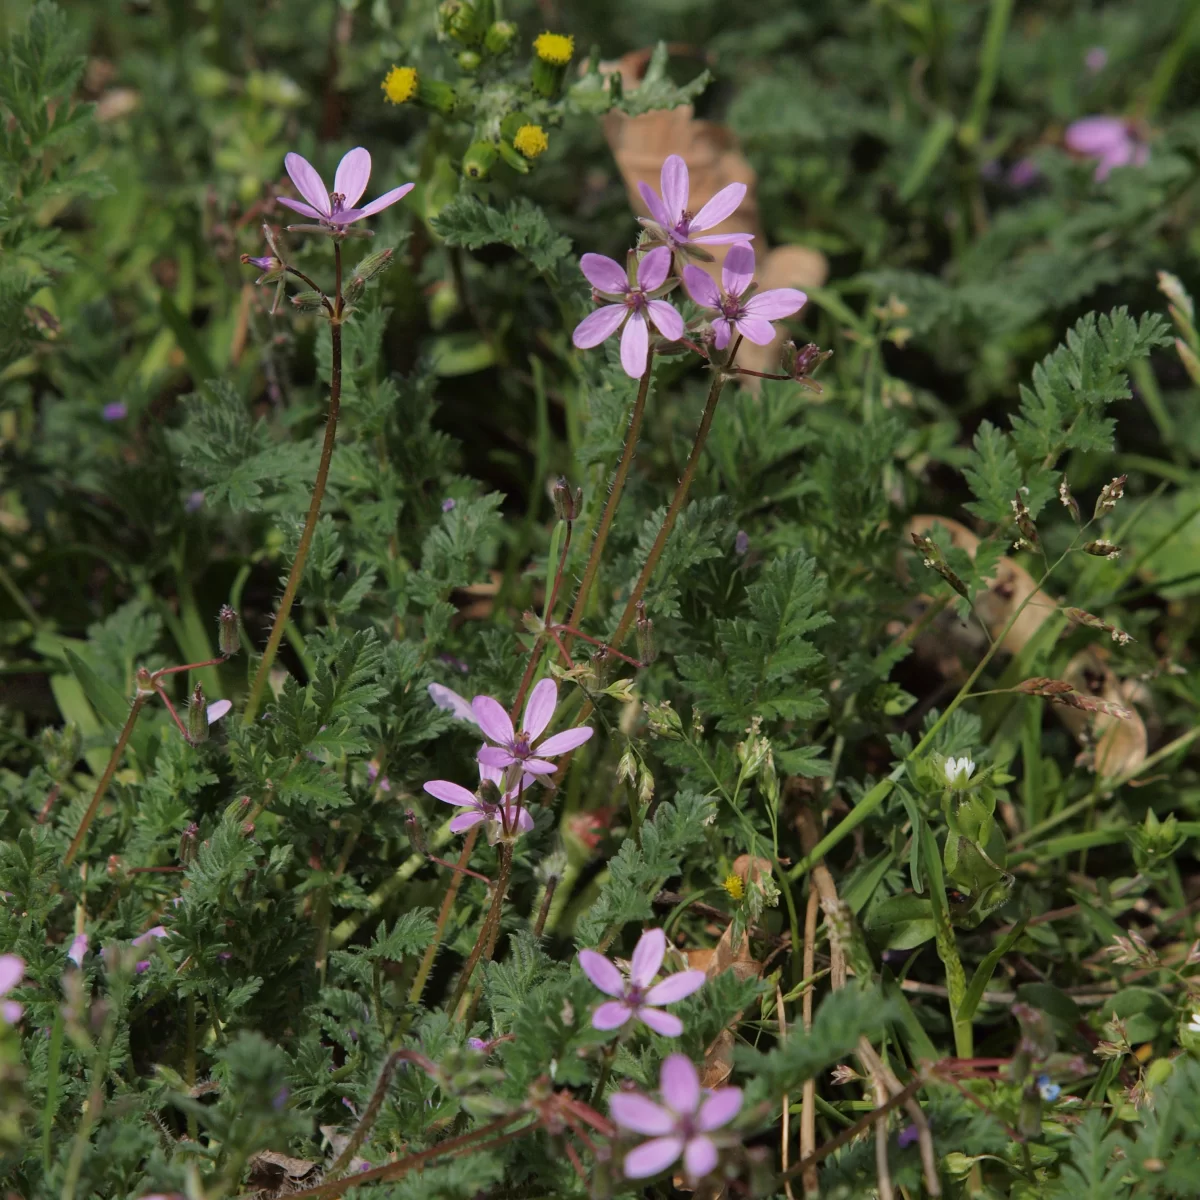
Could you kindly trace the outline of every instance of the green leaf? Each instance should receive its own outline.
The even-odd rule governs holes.
[[[986,956],[974,973],[957,1014],[957,1019],[961,1021],[971,1021],[998,964],[1005,954],[1012,948],[1023,933],[1028,919],[1024,917]]]
[[[1013,501],[1023,482],[1021,466],[1007,436],[989,421],[983,420],[977,430],[964,474],[976,500],[965,505],[966,509],[983,520],[1000,524],[1010,524],[1013,514]]]
[[[631,116],[635,116],[659,109],[673,109],[693,102],[705,89],[712,80],[712,74],[706,69],[683,86],[676,86],[667,73],[669,51],[666,42],[659,41],[654,48],[644,74],[637,88],[623,94],[613,107]]]
[[[503,210],[488,206],[467,192],[461,192],[430,221],[433,230],[451,246],[459,246],[472,250],[488,245],[499,244],[508,246],[529,260],[539,272],[555,272],[571,253],[571,241],[554,230],[544,210],[523,197],[514,200]]]

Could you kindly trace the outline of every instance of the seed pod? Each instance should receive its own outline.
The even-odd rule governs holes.
[[[199,844],[199,826],[193,821],[186,828],[180,837],[177,853],[179,863],[186,868],[195,860]]]
[[[465,177],[474,180],[483,180],[487,178],[498,154],[495,143],[484,141],[476,141],[469,146],[462,160],[462,172]]]
[[[144,667],[138,667],[135,674],[136,685],[136,689],[139,694],[152,694],[155,690],[154,678],[150,671]]]
[[[413,849],[420,854],[427,854],[426,844],[420,821],[415,811],[410,808],[405,812],[405,823]]]
[[[237,614],[231,606],[225,605],[220,608],[218,620],[219,624],[218,642],[220,655],[226,659],[239,653],[241,645]]]
[[[653,663],[659,654],[656,646],[652,619],[646,616],[644,601],[639,601],[636,607],[637,613],[635,631],[639,658],[643,663],[648,664]]]

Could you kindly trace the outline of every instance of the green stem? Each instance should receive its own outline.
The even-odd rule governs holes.
[[[69,867],[80,850],[129,740],[141,709],[151,693],[139,691],[136,695],[125,723],[121,731],[108,763],[97,785],[95,792],[64,858],[63,867]]]
[[[963,146],[973,148],[980,139],[994,89],[1014,0],[991,0],[988,22],[980,57],[979,72],[969,115],[960,132],[960,140]]]
[[[717,368],[693,446],[683,473],[670,503],[668,510],[610,642],[612,646],[619,649],[634,620],[638,603],[642,597],[685,502],[710,430],[721,393],[728,377],[724,369]],[[736,350],[729,356],[731,365]]]
[[[588,598],[596,577],[604,548],[631,466],[639,438],[653,367],[653,348],[648,353],[646,370],[642,377],[632,413],[621,460],[618,465],[597,532],[593,541],[584,573],[568,623],[573,627],[579,628],[584,615]],[[565,645],[569,649],[571,643],[569,633],[565,639]]]
[[[457,1009],[464,996],[475,968],[485,950],[494,944],[494,930],[498,930],[503,903],[511,880],[513,861],[512,848],[503,844],[500,849],[500,871],[491,905],[476,941],[460,975],[446,1011],[451,1014]]]
[[[468,833],[457,863],[459,869],[453,873],[439,912],[434,935],[424,954],[409,994],[409,1005],[415,1009],[419,1003],[431,970],[464,875],[463,870],[467,865],[478,837],[479,826],[475,826]]]
[[[1164,100],[1176,75],[1193,43],[1200,39],[1200,0],[1193,0],[1190,11],[1186,19],[1182,22],[1178,33],[1157,64],[1146,92],[1143,115],[1148,119],[1153,117]]]
[[[341,396],[342,354],[341,328],[342,312],[342,268],[340,242],[334,241],[336,278],[335,311],[330,321],[331,343],[331,370],[329,410],[320,460],[307,516],[282,599],[276,612],[272,629],[253,682],[243,715],[244,724],[250,725],[256,717],[270,671],[275,659],[301,579],[320,513],[329,473],[335,443]]]

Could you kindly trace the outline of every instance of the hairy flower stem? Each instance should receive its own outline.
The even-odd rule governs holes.
[[[596,577],[604,548],[633,460],[640,434],[653,368],[653,347],[648,352],[646,369],[640,382],[632,413],[623,451],[589,555],[568,624],[578,629],[582,620],[590,593]],[[569,635],[565,647],[570,648]]]
[[[78,853],[93,821],[129,740],[141,709],[151,693],[139,690],[131,706],[130,711],[105,769],[98,783],[91,801],[69,846],[63,861],[63,867],[69,867]]]
[[[336,287],[330,324],[331,342],[331,371],[329,408],[320,460],[307,516],[282,598],[276,612],[271,632],[250,690],[243,716],[244,723],[250,725],[257,715],[271,667],[274,662],[302,576],[319,517],[328,478],[335,443],[341,396],[342,354],[341,326],[342,312],[342,263],[340,242],[334,240]]]
[[[510,712],[511,719],[516,723],[537,667],[546,638],[545,630],[535,640],[520,684]],[[559,593],[571,544],[574,523],[568,519],[566,523],[566,530],[548,602],[545,609],[546,623],[551,622]],[[548,623],[547,630],[551,628]]]
[[[512,847],[503,844],[500,849],[500,871],[490,908],[474,945],[461,973],[447,1008],[447,1013],[452,1013],[459,1008],[475,968],[486,949],[489,957],[495,943],[494,931],[498,931],[503,903],[511,880],[513,860]]]
[[[719,399],[727,378],[725,371],[718,368],[710,389],[706,404],[691,452],[662,524],[640,573],[617,627],[610,640],[612,646],[619,648],[635,618],[638,604],[644,593],[680,512],[685,504],[698,464],[710,431]]]
[[[409,993],[409,1003],[414,1009],[419,1003],[442,939],[468,863],[478,838],[479,825],[469,830],[457,863],[458,870],[453,873],[438,915],[434,935],[423,956]]]

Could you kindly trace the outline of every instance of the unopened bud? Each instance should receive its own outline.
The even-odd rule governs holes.
[[[1189,344],[1181,338],[1176,338],[1175,343],[1176,349],[1185,368],[1193,383],[1200,385],[1200,358]]]
[[[600,647],[592,655],[590,660],[595,688],[602,689],[606,686],[611,666],[611,655],[606,647]]]
[[[639,601],[636,606],[637,615],[635,629],[639,660],[646,664],[654,662],[658,655],[654,634],[653,620],[646,616],[644,601]]]
[[[255,823],[248,821],[241,826],[241,832],[245,838],[249,838],[253,836],[255,829]]]
[[[181,834],[177,854],[180,865],[187,867],[194,861],[197,853],[199,841],[199,825],[192,821]]]
[[[384,248],[369,255],[358,263],[353,274],[355,278],[368,282],[381,274],[391,266],[394,258],[394,248]]]
[[[465,73],[472,73],[477,72],[482,63],[482,56],[475,50],[466,49],[458,53],[456,57],[457,66]]]
[[[304,291],[292,295],[290,299],[291,304],[299,311],[319,311],[324,309],[325,298],[319,291]]]
[[[419,819],[415,811],[410,808],[405,812],[405,823],[413,849],[418,853],[423,855],[427,853],[426,843]]]
[[[495,144],[487,141],[476,141],[469,146],[463,158],[461,167],[463,175],[469,179],[476,180],[483,180],[487,178],[497,156],[497,150]]]
[[[193,691],[187,714],[187,722],[188,740],[193,744],[200,744],[207,740],[209,733],[209,725],[207,705],[201,684],[197,683]]]
[[[793,340],[786,341],[781,350],[781,365],[783,372],[812,390],[821,391],[820,387],[811,378],[823,363],[832,356],[833,350],[823,351],[815,344],[810,343],[798,348]]]
[[[501,801],[500,789],[494,781],[486,779],[481,781],[476,793],[482,803],[488,806],[498,806]]]
[[[499,155],[505,164],[520,174],[528,174],[531,168],[530,161],[507,142],[499,142],[496,148]]]
[[[256,282],[257,284],[272,283],[278,282],[286,272],[286,266],[282,261],[273,255],[263,256],[253,256],[246,254],[241,254],[240,261],[246,265],[253,265],[262,272]]]
[[[1103,487],[1097,500],[1094,511],[1094,520],[1114,510],[1118,501],[1123,498],[1127,476],[1123,475],[1115,478]]]
[[[560,476],[555,483],[552,490],[552,496],[556,515],[560,520],[575,521],[581,506],[582,498],[582,488],[572,491],[565,477]]]
[[[152,674],[146,667],[138,667],[135,675],[136,689],[139,694],[152,694],[155,690],[154,679]]]
[[[488,52],[494,54],[500,54],[511,46],[518,32],[517,27],[512,21],[500,20],[492,23],[485,32],[484,39],[484,45]]]
[[[218,619],[219,627],[218,642],[220,655],[225,658],[232,657],[240,651],[241,647],[237,613],[231,606],[225,605],[220,608]]]
[[[106,872],[110,878],[117,879],[121,878],[124,873],[123,866],[120,858],[117,854],[113,854],[108,857],[106,868]]]
[[[481,32],[478,25],[478,16],[474,6],[466,0],[444,0],[438,7],[437,16],[439,32],[462,43],[471,44],[478,40]]]
[[[1099,539],[1087,543],[1081,548],[1087,553],[1094,556],[1110,558],[1114,559],[1120,556],[1121,548],[1113,543],[1105,539]]]

